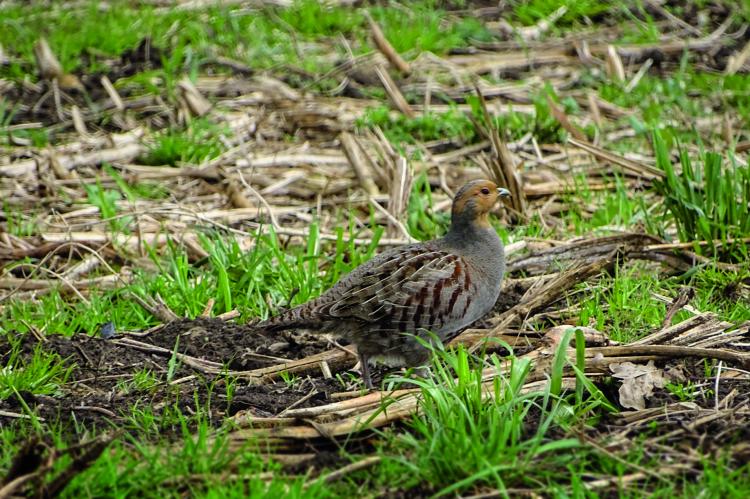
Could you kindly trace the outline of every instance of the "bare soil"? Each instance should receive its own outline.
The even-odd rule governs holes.
[[[46,420],[69,423],[73,420],[94,427],[123,425],[131,414],[130,407],[151,407],[157,415],[174,406],[188,413],[195,409],[195,403],[204,404],[211,398],[210,420],[219,426],[224,418],[241,410],[248,410],[264,417],[275,415],[308,394],[313,387],[319,392],[297,407],[307,407],[328,402],[330,393],[346,390],[337,379],[312,378],[292,384],[281,381],[266,385],[253,386],[241,380],[237,382],[232,399],[227,401],[225,376],[205,375],[178,362],[170,383],[167,379],[170,357],[157,353],[146,353],[99,337],[77,334],[69,338],[58,335],[47,335],[45,343],[39,343],[33,335],[19,335],[23,362],[27,362],[37,349],[59,355],[72,370],[67,382],[55,396],[38,396],[22,392],[24,402]],[[304,333],[279,333],[272,336],[249,333],[246,327],[216,319],[181,320],[168,324],[158,332],[138,339],[144,342],[196,357],[225,364],[230,370],[248,370],[267,366],[271,362],[261,362],[246,355],[254,353],[294,360],[331,348],[325,338]],[[154,386],[143,389],[129,387],[135,374],[146,370],[152,372],[158,381]],[[21,404],[15,397],[0,402],[0,410],[23,412]],[[1,363],[6,364],[12,347],[6,338],[0,340]]]

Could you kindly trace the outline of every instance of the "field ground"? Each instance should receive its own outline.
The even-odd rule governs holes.
[[[0,2],[0,471],[0,495],[276,497],[569,496],[746,497],[750,486],[750,166],[750,3],[718,0],[642,0],[629,5],[601,0],[513,0],[505,2],[183,1]],[[250,335],[246,324],[317,296],[347,272],[386,247],[437,237],[447,229],[451,196],[465,180],[489,177],[514,193],[491,219],[508,248],[508,275],[495,310],[435,354],[429,378],[383,367],[375,368],[376,391],[366,392],[356,371],[352,345],[309,331]]]

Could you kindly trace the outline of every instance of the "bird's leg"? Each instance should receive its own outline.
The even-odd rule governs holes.
[[[360,365],[361,375],[366,388],[370,389],[374,388],[371,378],[370,373],[368,359],[367,355],[358,352],[358,356]]]

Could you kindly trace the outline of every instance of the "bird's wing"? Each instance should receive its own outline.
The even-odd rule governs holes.
[[[394,252],[344,283],[336,300],[327,306],[326,314],[334,319],[353,319],[376,324],[378,329],[385,331],[415,331],[419,329],[437,330],[451,317],[464,315],[471,302],[471,293],[476,289],[471,281],[469,269],[464,259],[460,256],[433,248],[406,247],[403,251]]]

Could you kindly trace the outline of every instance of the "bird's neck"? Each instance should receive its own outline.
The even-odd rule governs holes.
[[[489,223],[487,214],[483,214],[470,220],[463,220],[454,218],[450,228],[444,239],[449,245],[457,247],[476,244],[477,240],[485,242],[485,243],[499,241],[498,235]]]

